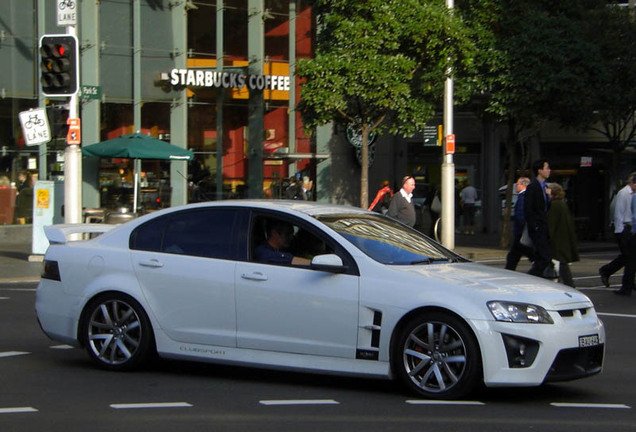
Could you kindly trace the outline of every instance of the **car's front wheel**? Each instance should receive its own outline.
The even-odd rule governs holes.
[[[154,349],[154,338],[149,320],[145,312],[138,302],[126,295],[115,293],[108,293],[92,300],[85,308],[80,323],[80,337],[90,357],[100,366],[109,370],[121,371],[133,369],[147,359]]]
[[[427,398],[440,399],[456,399],[467,395],[480,383],[482,371],[479,347],[473,334],[463,321],[452,315],[436,311],[421,314],[410,320],[403,328],[394,347],[392,362],[394,371],[411,390]]]

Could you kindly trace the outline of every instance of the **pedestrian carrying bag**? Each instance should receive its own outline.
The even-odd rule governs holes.
[[[533,247],[533,243],[528,231],[528,228],[527,223],[524,227],[520,241],[521,244],[527,247]]]
[[[438,196],[436,195],[433,200],[431,204],[431,210],[436,213],[440,213],[441,211],[441,202]]]

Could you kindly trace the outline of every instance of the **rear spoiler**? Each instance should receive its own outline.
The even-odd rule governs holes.
[[[102,234],[116,227],[116,225],[97,223],[82,223],[78,224],[59,224],[47,226],[44,226],[44,232],[50,244],[65,244],[69,241],[74,240],[83,240],[88,237],[82,234]]]

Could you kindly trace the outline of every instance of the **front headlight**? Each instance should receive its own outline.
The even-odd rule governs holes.
[[[539,306],[530,304],[509,302],[497,301],[492,301],[487,303],[489,310],[497,321],[520,323],[530,323],[553,324],[554,322],[545,309]]]

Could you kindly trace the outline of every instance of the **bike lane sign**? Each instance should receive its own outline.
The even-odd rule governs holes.
[[[56,0],[57,6],[57,26],[77,26],[77,16],[76,1],[70,0]]]
[[[36,108],[25,111],[19,113],[19,117],[21,124],[24,138],[26,146],[31,146],[49,142],[51,140],[51,136],[49,124],[45,108]]]

